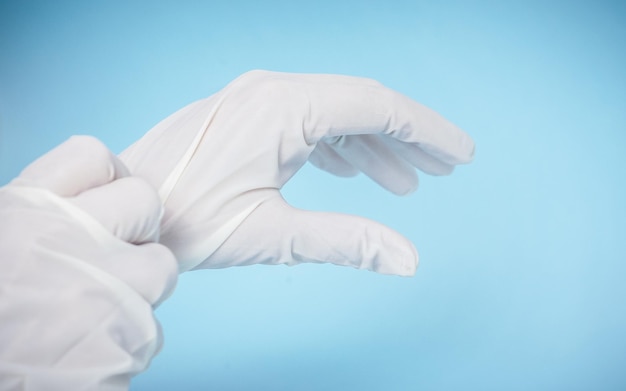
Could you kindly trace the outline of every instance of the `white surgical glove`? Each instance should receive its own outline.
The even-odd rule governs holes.
[[[172,291],[177,277],[177,265],[173,255],[167,248],[157,243],[162,206],[155,190],[144,179],[129,177],[125,166],[97,140],[85,136],[72,138],[28,166],[19,177],[0,190],[0,390],[127,390],[131,376],[145,369],[161,346],[161,329],[153,316],[153,308]]]
[[[253,71],[239,77],[215,95],[187,106],[164,120],[120,155],[134,175],[142,176],[159,189],[165,208],[161,241],[176,254],[181,272],[196,268],[212,268],[254,264],[297,264],[303,262],[329,262],[388,274],[413,275],[418,259],[416,250],[406,238],[381,224],[354,216],[298,210],[288,205],[278,191],[306,161],[337,175],[348,176],[362,172],[393,193],[406,194],[417,188],[416,168],[430,174],[445,175],[451,173],[455,164],[471,162],[475,145],[469,136],[431,110],[369,79],[332,75],[308,75]]]

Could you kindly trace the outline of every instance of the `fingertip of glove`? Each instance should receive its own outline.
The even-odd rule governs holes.
[[[419,182],[416,175],[413,180],[400,182],[400,181],[392,183],[391,186],[385,186],[389,191],[398,196],[406,196],[416,192],[419,187]]]
[[[408,239],[396,232],[389,229],[385,229],[376,235],[367,237],[366,240],[368,243],[366,247],[372,250],[363,254],[371,256],[365,258],[362,266],[368,269],[381,274],[403,276],[409,277],[415,274],[419,260],[419,256],[415,247]]]
[[[461,140],[460,145],[460,151],[456,157],[456,164],[469,164],[474,160],[476,147],[473,139],[469,135],[465,134],[465,137]]]
[[[413,245],[409,243],[408,245],[404,245],[402,249],[399,251],[400,253],[395,260],[391,262],[395,267],[392,268],[392,272],[387,274],[391,274],[403,277],[411,277],[415,275],[417,268],[419,264],[419,256],[416,249]]]

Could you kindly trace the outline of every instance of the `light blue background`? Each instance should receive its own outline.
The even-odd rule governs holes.
[[[177,291],[157,312],[166,333],[165,347],[148,371],[135,379],[132,389],[317,390],[626,390],[626,207],[626,153],[626,6],[620,1],[334,1],[299,2],[293,1],[20,1],[0,1],[0,183],[5,184],[33,159],[76,132],[95,135],[118,152],[171,112],[192,101],[215,92],[240,73],[256,68],[284,71],[339,73],[371,77],[437,110],[470,133],[477,143],[476,161],[445,178],[422,177],[420,191],[403,199],[390,195],[365,178],[336,179],[307,165],[285,188],[286,199],[303,208],[340,211],[367,216],[395,228],[411,239],[420,250],[421,264],[416,277],[406,279],[329,266],[251,267],[189,273],[181,277]]]

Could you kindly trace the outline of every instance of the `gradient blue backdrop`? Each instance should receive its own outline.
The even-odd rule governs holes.
[[[371,217],[401,231],[417,245],[422,261],[416,277],[405,279],[331,266],[251,267],[189,273],[181,277],[177,291],[157,312],[165,330],[166,344],[147,372],[136,378],[131,389],[313,390],[626,390],[626,222],[626,153],[626,6],[620,1],[168,1],[0,1],[0,11],[0,183],[5,184],[33,159],[76,132],[95,135],[118,152],[178,107],[215,92],[240,73],[256,68],[284,71],[339,73],[372,77],[437,110],[470,133],[477,142],[476,161],[445,178],[422,177],[420,191],[402,199],[388,194],[365,178],[338,179],[307,166],[285,187],[286,199],[303,208],[340,211]]]

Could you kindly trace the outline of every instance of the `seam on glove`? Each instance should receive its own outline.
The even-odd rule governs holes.
[[[238,214],[231,218],[206,240],[199,243],[198,247],[202,248],[202,250],[196,251],[194,249],[194,253],[203,254],[201,259],[193,259],[182,262],[179,263],[179,272],[182,273],[193,269],[201,264],[222,245],[237,228],[258,206],[267,199],[263,199],[251,205]]]
[[[182,175],[196,152],[217,112],[221,106],[227,95],[228,94],[223,94],[215,104],[208,116],[191,143],[185,153],[180,159],[177,164],[165,180],[159,189],[159,195],[163,204],[165,204]]]

